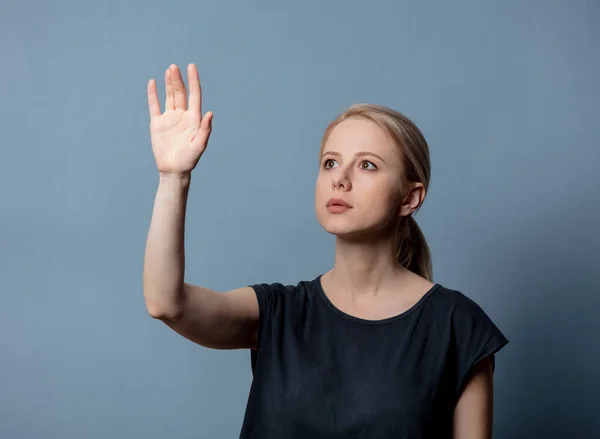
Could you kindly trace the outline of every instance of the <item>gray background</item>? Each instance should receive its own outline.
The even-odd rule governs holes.
[[[495,438],[600,437],[600,342],[598,261],[600,206],[598,201],[600,150],[595,128],[600,120],[600,3],[596,1],[414,2],[385,1],[262,1],[30,2],[3,1],[0,14],[1,86],[0,259],[0,438],[233,438],[239,433],[251,379],[249,351],[212,351],[193,344],[147,315],[142,296],[143,253],[158,179],[149,141],[146,83],[156,77],[164,106],[164,69],[170,64],[198,63],[207,109],[216,113],[210,147],[194,173],[187,218],[187,281],[222,290],[257,282],[297,282],[328,270],[333,262],[334,238],[321,229],[312,210],[319,140],[326,125],[345,107],[359,101],[389,105],[407,114],[422,128],[431,146],[433,173],[430,192],[417,218],[432,246],[435,281],[468,294],[484,308],[512,342],[497,356]]]

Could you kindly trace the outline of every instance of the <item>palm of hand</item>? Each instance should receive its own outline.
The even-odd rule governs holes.
[[[212,126],[212,113],[208,113],[202,119],[201,110],[201,92],[197,70],[191,63],[188,67],[188,75],[190,91],[189,109],[187,105],[186,89],[177,66],[171,65],[165,73],[166,95],[165,111],[161,114],[154,80],[150,80],[148,84],[148,101],[151,120],[150,125],[151,143],[158,170],[162,173],[184,173],[191,172],[206,149]]]
[[[151,120],[150,126],[152,147],[158,169],[162,172],[182,172],[191,171],[196,165],[206,146],[206,142],[197,142],[196,138],[200,125],[199,114],[194,114],[193,110],[167,110],[158,118]]]

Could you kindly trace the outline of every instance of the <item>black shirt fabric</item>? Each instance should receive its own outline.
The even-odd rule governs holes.
[[[446,288],[437,283],[412,307],[399,315],[376,321],[357,318],[338,309],[323,292],[320,275],[311,281],[303,281],[295,285],[284,285],[280,283],[252,285],[257,296],[260,314],[258,351],[251,350],[252,383],[240,435],[240,439],[343,439],[402,439],[451,438],[453,411],[473,364],[490,355],[495,369],[495,354],[509,342],[477,303],[459,291]]]

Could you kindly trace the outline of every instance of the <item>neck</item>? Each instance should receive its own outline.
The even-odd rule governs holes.
[[[377,295],[388,287],[393,284],[408,271],[398,263],[394,250],[394,241],[388,237],[383,237],[379,240],[353,241],[337,237],[336,242],[335,266],[328,274],[330,284],[334,286],[336,290],[347,291],[354,297],[369,295]]]

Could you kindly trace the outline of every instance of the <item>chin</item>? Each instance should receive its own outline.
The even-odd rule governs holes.
[[[356,232],[356,231],[352,229],[347,227],[337,226],[323,226],[323,229],[328,233],[332,235],[343,237],[351,236],[352,234]]]
[[[325,210],[317,211],[317,219],[324,230],[328,233],[344,239],[353,240],[372,239],[378,236],[387,235],[387,224],[382,219],[380,222],[376,221],[372,217],[368,218],[361,218],[361,221],[357,221],[357,218],[352,218],[352,216],[344,214],[332,214]]]
[[[341,237],[350,237],[360,235],[364,230],[357,224],[350,219],[341,215],[332,214],[328,212],[323,212],[317,215],[319,223],[326,232],[333,235]]]
[[[324,226],[324,230],[328,233],[342,239],[346,241],[350,241],[359,242],[372,239],[373,234],[366,230],[362,229],[346,227],[331,227],[325,228]]]

